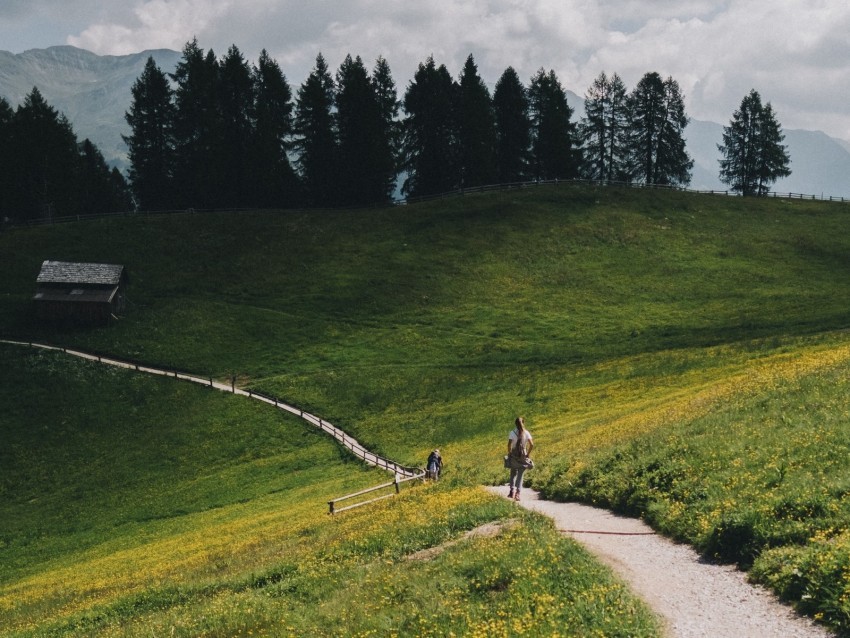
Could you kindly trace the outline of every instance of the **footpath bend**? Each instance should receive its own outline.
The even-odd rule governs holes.
[[[667,637],[673,638],[826,638],[834,634],[810,620],[800,616],[764,588],[748,584],[745,573],[729,565],[718,565],[704,561],[690,546],[676,543],[656,533],[641,520],[618,516],[606,510],[577,503],[564,503],[542,500],[534,490],[524,489],[518,505],[551,517],[560,531],[576,540],[608,566],[663,619]],[[492,492],[506,497],[508,487],[487,487]]]

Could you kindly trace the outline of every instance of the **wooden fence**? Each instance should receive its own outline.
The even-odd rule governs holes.
[[[334,499],[328,502],[329,508],[329,514],[333,515],[348,510],[352,509],[392,497],[400,493],[400,484],[406,482],[419,479],[424,481],[425,472],[420,470],[419,474],[402,478],[398,473],[393,481],[369,488]],[[389,488],[394,486],[394,492],[375,497],[340,508],[335,504],[342,502]]]
[[[175,370],[156,368],[130,360],[122,360],[100,354],[88,352],[40,343],[28,342],[0,339],[1,343],[58,351],[92,361],[123,368],[187,381],[261,401],[300,417],[308,423],[330,435],[357,457],[368,464],[394,473],[397,482],[419,478],[424,475],[424,470],[420,468],[405,466],[376,454],[363,447],[357,440],[327,421],[296,406],[283,402],[276,398],[249,390],[237,388],[233,379],[228,383],[214,381],[211,377],[199,377]]]

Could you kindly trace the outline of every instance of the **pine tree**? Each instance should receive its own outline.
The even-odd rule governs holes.
[[[263,50],[253,71],[255,92],[255,126],[252,144],[252,160],[256,205],[263,207],[285,207],[299,202],[297,179],[290,163],[288,154],[289,140],[293,130],[293,107],[291,90],[279,65]]]
[[[213,50],[206,53],[198,46],[198,40],[194,39],[185,45],[182,58],[171,76],[176,84],[175,97],[176,110],[174,131],[176,155],[175,170],[176,191],[179,195],[178,202],[180,206],[210,208],[218,207],[223,188],[224,160],[221,153],[222,121],[218,98],[219,84],[219,66]]]
[[[295,112],[294,128],[296,133],[295,146],[298,152],[297,162],[308,200],[312,204],[318,206],[334,205],[339,203],[338,190],[338,147],[334,111],[334,83],[322,54],[317,55],[315,67],[298,91]]]
[[[532,166],[534,177],[541,180],[562,179],[572,178],[578,176],[579,154],[575,146],[576,125],[570,121],[573,111],[568,105],[565,92],[553,69],[547,73],[541,68],[533,77],[528,91],[532,126]]]
[[[769,187],[779,178],[786,177],[791,174],[790,165],[790,156],[787,151],[787,147],[781,144],[785,138],[780,124],[776,118],[772,105],[768,102],[765,106],[762,116],[761,139],[762,143],[758,166],[758,194],[764,197],[769,191]]]
[[[153,58],[149,57],[142,73],[132,87],[133,100],[129,111],[124,114],[131,131],[129,136],[122,136],[129,149],[128,155],[130,163],[129,175],[137,208],[144,210],[166,209],[175,205],[173,191],[173,178],[175,155],[173,130],[175,113],[172,90],[166,76],[156,64]]]
[[[458,88],[444,65],[437,67],[432,56],[424,63],[420,63],[412,81],[405,94],[403,106],[407,116],[405,120],[404,167],[409,174],[402,190],[407,194],[414,197],[446,192],[457,188],[460,184],[460,172],[457,149],[456,105]]]
[[[694,162],[687,153],[684,132],[689,120],[685,112],[684,99],[678,83],[671,76],[664,81],[665,109],[666,114],[659,138],[656,179],[654,183],[658,184],[687,186],[690,182]]]
[[[648,184],[669,185],[687,185],[690,181],[690,173],[693,163],[686,151],[683,132],[688,122],[685,112],[683,98],[677,82],[669,77],[665,82],[658,73],[652,72],[644,75],[629,97],[630,119],[630,144],[632,159],[631,172],[638,181]]]
[[[402,124],[398,119],[399,109],[401,105],[389,65],[384,57],[379,56],[371,75],[372,82],[378,101],[382,122],[383,135],[389,142],[389,149],[392,160],[391,172],[385,176],[386,181],[384,186],[387,198],[391,199],[396,187],[396,180],[400,167],[403,137],[403,129]]]
[[[78,164],[77,140],[67,119],[46,102],[37,88],[33,88],[16,111],[13,119],[10,140],[10,153],[13,158],[13,182],[16,186],[11,198],[11,206],[18,211],[17,217],[24,219],[51,218],[55,216],[78,214],[84,212],[76,195],[75,181]]]
[[[500,183],[507,183],[525,180],[528,176],[529,149],[531,142],[531,126],[529,118],[529,106],[526,90],[513,67],[508,67],[503,73],[495,87],[493,98],[497,137],[497,150],[496,154],[497,176]]]
[[[12,206],[13,198],[13,191],[16,187],[14,183],[14,170],[15,160],[12,153],[12,131],[14,112],[9,102],[0,96],[0,226],[6,218],[11,219],[16,216]]]
[[[492,100],[489,91],[480,76],[472,54],[467,59],[459,79],[458,136],[462,187],[473,187],[493,183],[496,177],[495,164],[496,134],[495,117]]]
[[[130,202],[128,195],[128,188],[123,177],[117,170],[109,168],[101,152],[89,139],[85,139],[79,146],[79,152],[78,175],[76,180],[77,192],[81,205],[87,213],[96,214],[124,211],[128,210]]]
[[[742,101],[740,108],[734,112],[730,125],[723,130],[723,144],[717,146],[723,156],[720,161],[720,179],[735,191],[745,196],[762,196],[767,194],[769,186],[778,179],[790,175],[790,159],[785,146],[780,143],[785,139],[770,103],[763,106],[758,92],[753,89]]]
[[[337,73],[337,90],[336,97],[339,146],[339,188],[342,202],[348,205],[361,205],[385,202],[389,198],[388,187],[394,173],[395,164],[392,152],[391,131],[386,128],[386,104],[382,104],[375,87],[360,57],[353,58],[348,54]]]
[[[250,147],[254,134],[254,86],[251,68],[236,46],[232,45],[219,64],[218,85],[218,97],[221,120],[221,136],[217,149],[220,159],[221,170],[220,195],[217,206],[230,208],[255,204],[254,197],[256,193],[251,174]]]
[[[585,95],[585,115],[579,127],[579,136],[582,142],[583,156],[583,175],[591,179],[604,180],[628,179],[628,141],[629,121],[628,100],[625,85],[616,73],[609,78],[603,71],[595,80]]]

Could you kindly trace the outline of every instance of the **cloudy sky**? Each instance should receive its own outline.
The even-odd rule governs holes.
[[[16,52],[66,43],[102,54],[119,55],[157,48],[179,49],[194,36],[201,47],[222,54],[234,43],[253,62],[263,47],[281,64],[291,84],[300,85],[320,51],[335,69],[347,53],[361,56],[370,66],[380,54],[387,59],[402,93],[419,63],[431,55],[457,76],[466,57],[472,52],[483,78],[492,86],[507,66],[513,66],[526,80],[539,68],[554,69],[564,86],[581,95],[600,72],[618,72],[630,89],[647,70],[673,76],[684,89],[690,117],[726,123],[751,87],[772,103],[783,127],[819,130],[850,141],[850,2],[841,0],[430,0],[181,0],[0,0],[0,50]]]

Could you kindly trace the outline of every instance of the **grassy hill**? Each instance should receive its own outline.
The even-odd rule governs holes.
[[[508,634],[507,610],[517,610],[539,634],[655,635],[655,624],[608,577],[544,522],[476,491],[475,485],[504,479],[499,459],[514,416],[524,414],[538,444],[538,466],[530,480],[551,494],[597,502],[646,516],[658,527],[722,559],[737,561],[814,615],[847,628],[848,556],[847,419],[850,209],[839,204],[779,200],[757,201],[680,193],[563,186],[467,196],[387,209],[133,217],[13,231],[0,235],[6,285],[0,300],[0,330],[8,336],[57,342],[225,379],[278,396],[327,418],[376,451],[403,463],[420,464],[433,446],[444,452],[447,480],[370,510],[329,521],[321,505],[330,498],[382,481],[386,475],[362,468],[296,420],[212,391],[3,346],[3,406],[0,469],[0,613],[15,634],[144,633],[149,626],[218,636],[253,631],[332,634],[343,617],[359,632]],[[44,258],[123,263],[130,273],[129,311],[106,330],[55,330],[32,323],[28,304],[40,263]],[[433,561],[412,564],[403,557],[457,536],[480,523],[516,519],[499,537],[458,545]],[[517,552],[537,568],[534,588],[509,567]]]

